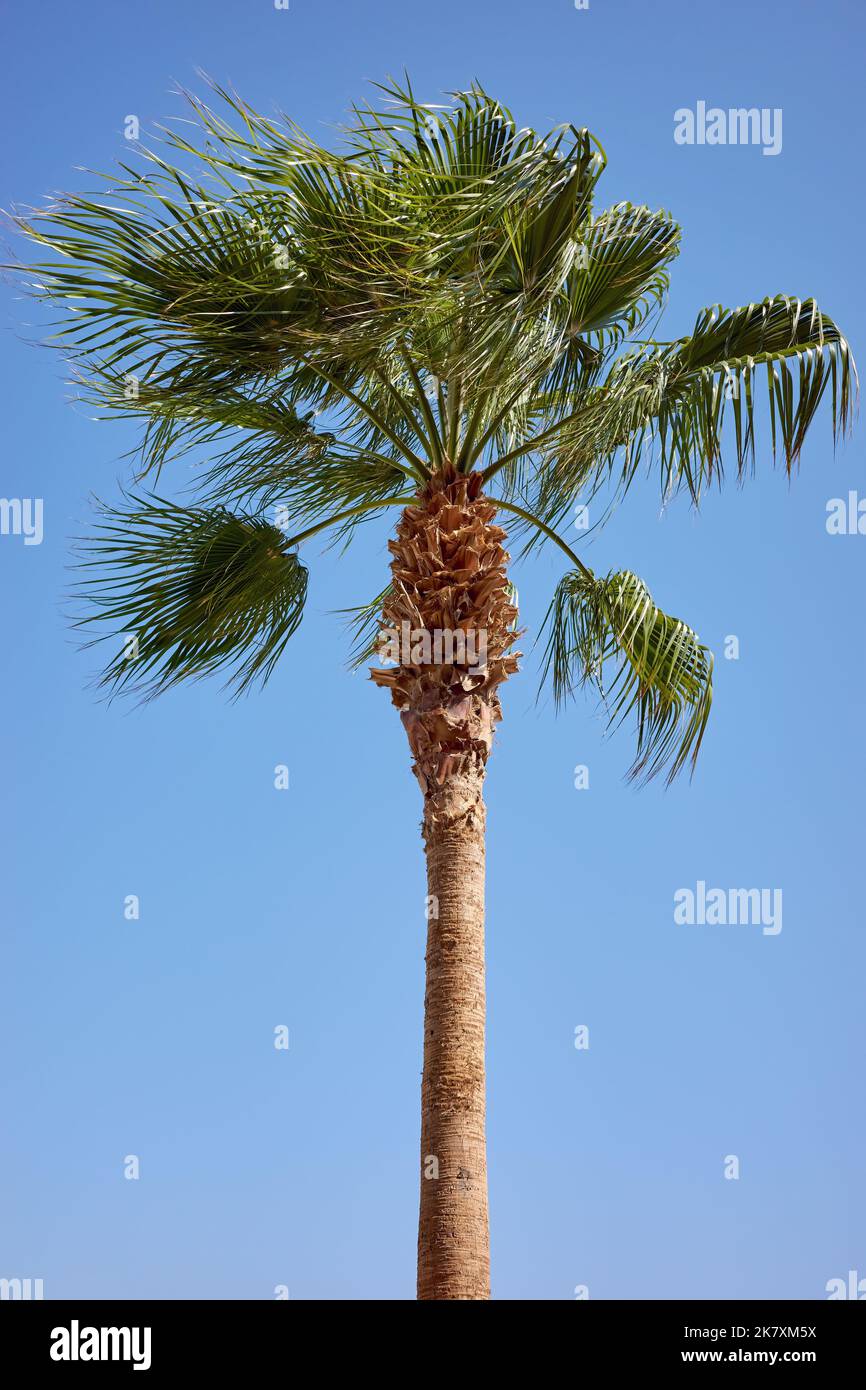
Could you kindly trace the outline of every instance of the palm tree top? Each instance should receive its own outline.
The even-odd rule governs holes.
[[[559,533],[563,517],[605,485],[620,500],[638,474],[655,471],[664,499],[683,490],[696,506],[708,485],[724,480],[723,451],[740,479],[755,465],[757,397],[767,402],[770,452],[791,471],[826,392],[834,439],[850,425],[858,378],[846,338],[812,300],[779,295],[738,308],[701,310],[691,335],[668,342],[655,336],[681,234],[669,213],[627,203],[596,207],[606,153],[592,133],[568,124],[543,134],[518,126],[510,111],[476,85],[438,105],[418,102],[407,79],[378,86],[376,102],[358,107],[330,150],[285,117],[267,119],[215,83],[211,105],[187,93],[188,119],[168,124],[93,193],[68,195],[17,222],[44,257],[26,273],[30,291],[63,309],[54,340],[74,360],[81,391],[105,414],[143,421],[135,487],[119,507],[107,507],[85,549],[84,589],[94,602],[83,622],[143,634],[141,660],[111,659],[104,676],[109,687],[157,693],[181,679],[223,668],[238,691],[269,674],[302,616],[307,576],[296,548],[321,530],[349,539],[358,523],[463,473],[475,473],[526,549],[550,540],[570,558],[547,615],[545,667],[558,701],[587,681],[598,687],[615,722],[635,716],[639,743],[633,774],[676,773],[696,758],[710,708],[712,659],[690,628],[660,611],[639,579],[626,570],[597,578]],[[208,456],[185,506],[157,494],[166,465],[189,453]],[[363,619],[377,617],[381,597],[358,611],[361,655],[369,650]]]

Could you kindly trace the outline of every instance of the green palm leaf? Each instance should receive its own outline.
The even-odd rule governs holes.
[[[709,711],[710,659],[689,629],[658,611],[634,575],[591,576],[557,530],[575,505],[609,489],[604,521],[644,467],[658,470],[664,499],[681,490],[697,504],[710,484],[755,468],[759,416],[767,415],[771,454],[792,470],[825,398],[835,441],[850,427],[857,391],[856,367],[841,329],[810,300],[778,295],[740,308],[703,310],[689,336],[669,342],[652,338],[681,236],[669,214],[624,202],[599,211],[594,203],[607,160],[598,139],[580,126],[531,131],[477,84],[434,105],[418,102],[408,80],[381,84],[374,103],[358,106],[330,149],[283,117],[268,119],[213,82],[211,104],[188,95],[192,119],[161,127],[158,139],[91,192],[66,196],[17,221],[41,258],[24,273],[31,292],[62,309],[55,340],[72,358],[86,397],[108,416],[135,417],[143,426],[135,476],[168,485],[171,466],[184,458],[191,505],[135,498],[129,510],[105,511],[93,542],[86,591],[111,630],[140,633],[140,661],[112,660],[106,678],[112,688],[162,689],[183,677],[225,667],[237,689],[268,673],[300,617],[306,578],[280,527],[304,538],[328,528],[338,542],[390,505],[404,506],[450,470],[476,472],[524,548],[551,539],[572,565],[551,603],[546,663],[559,700],[578,682],[599,682],[616,722],[634,712],[638,722],[637,776],[694,761]],[[375,632],[377,601],[355,611],[357,651],[367,650]]]
[[[729,423],[738,479],[755,461],[757,385],[765,381],[773,458],[780,445],[788,473],[796,464],[808,430],[829,385],[831,397],[831,423],[835,439],[850,426],[858,378],[849,345],[832,319],[813,302],[779,296],[735,310],[709,309],[701,312],[692,335],[667,345],[653,345],[617,359],[604,384],[587,401],[582,411],[548,436],[544,465],[554,478],[558,493],[570,492],[612,471],[621,457],[620,476],[627,487],[647,454],[659,459],[663,495],[684,487],[696,503],[711,481],[723,481],[724,426]]]
[[[617,572],[599,580],[586,568],[565,573],[558,585],[544,624],[548,634],[542,681],[551,673],[555,699],[559,704],[573,695],[576,685],[594,684],[608,711],[610,725],[617,725],[634,714],[637,725],[637,752],[629,776],[649,780],[667,765],[669,783],[689,761],[694,768],[709,715],[712,699],[712,657],[691,628],[656,607],[644,583],[630,571]]]
[[[151,698],[188,677],[199,677],[224,668],[229,672],[228,684],[239,694],[256,681],[266,681],[287,642],[301,621],[307,586],[307,570],[288,549],[282,532],[262,518],[232,514],[226,509],[178,508],[156,497],[130,497],[126,509],[102,508],[100,523],[81,546],[81,569],[86,572],[77,589],[92,610],[80,623],[108,628],[96,641],[112,640],[119,647],[100,679],[111,692],[130,690]]]

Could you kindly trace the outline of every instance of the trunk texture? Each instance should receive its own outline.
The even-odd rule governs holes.
[[[484,829],[483,779],[495,724],[501,718],[498,687],[517,667],[515,619],[506,573],[505,533],[493,523],[496,507],[481,495],[479,475],[459,476],[450,468],[433,480],[401,517],[392,549],[392,588],[383,610],[384,633],[400,637],[403,651],[397,667],[371,672],[376,683],[389,687],[407,733],[424,802],[422,829],[428,874],[426,980],[422,1096],[418,1298],[424,1300],[481,1300],[489,1298],[489,1243],[485,1130]]]
[[[483,771],[474,770],[447,778],[443,786],[425,797],[423,832],[427,857],[428,901],[439,915],[429,914],[427,941],[421,1134],[421,1192],[418,1243],[418,1299],[489,1299],[489,1242],[485,1118],[484,804],[482,798]]]

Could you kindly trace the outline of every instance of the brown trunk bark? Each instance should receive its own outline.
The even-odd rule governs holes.
[[[421,1179],[417,1291],[419,1299],[480,1300],[489,1298],[489,1241],[485,1119],[485,987],[484,934],[485,812],[482,796],[482,769],[453,776],[425,798],[423,832],[427,856],[428,912],[421,1139]]]
[[[384,631],[401,639],[423,633],[428,641],[403,652],[395,668],[371,671],[374,681],[389,688],[406,730],[424,800],[423,834],[428,870],[428,923],[421,1137],[421,1192],[418,1249],[418,1298],[426,1300],[482,1300],[490,1297],[485,1125],[484,846],[485,811],[482,795],[484,772],[500,710],[498,687],[516,668],[514,619],[505,567],[504,532],[493,523],[495,508],[481,493],[480,475],[458,475],[449,467],[431,481],[401,518],[392,550],[392,588],[383,610]],[[472,649],[435,648],[435,633],[476,637]],[[478,643],[483,633],[484,657],[478,660]]]

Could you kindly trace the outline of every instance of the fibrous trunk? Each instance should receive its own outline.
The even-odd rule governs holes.
[[[484,871],[485,867],[483,780],[495,725],[501,716],[498,687],[517,667],[513,608],[506,573],[505,533],[494,524],[495,508],[481,493],[479,475],[457,475],[450,469],[434,478],[402,516],[392,543],[392,587],[383,609],[384,635],[392,652],[397,637],[400,653],[396,667],[372,671],[374,681],[390,688],[406,730],[424,800],[422,831],[426,851],[428,884],[418,1277],[418,1299],[485,1299],[489,1297],[489,1247],[485,1123]]]

